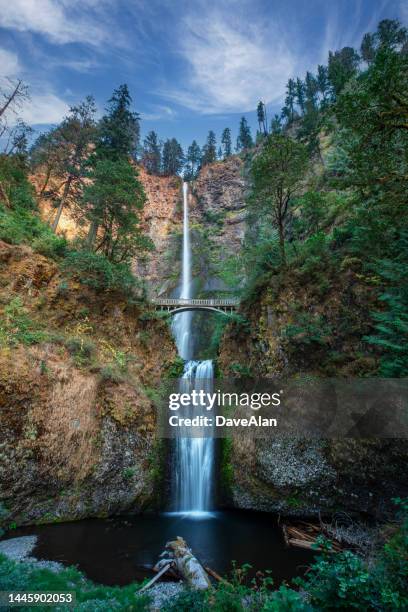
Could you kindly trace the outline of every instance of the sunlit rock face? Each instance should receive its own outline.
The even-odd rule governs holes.
[[[176,350],[167,325],[162,321],[143,318],[145,311],[142,305],[129,304],[124,296],[95,291],[71,279],[62,276],[57,264],[27,247],[0,243],[0,320],[4,321],[4,307],[12,296],[19,299],[15,316],[30,322],[30,329],[37,329],[44,333],[44,340],[32,345],[28,342],[10,343],[3,336],[0,348],[0,519],[7,525],[57,521],[138,511],[158,506],[161,491],[161,448],[156,437],[156,408],[149,391],[159,384],[176,357]]]

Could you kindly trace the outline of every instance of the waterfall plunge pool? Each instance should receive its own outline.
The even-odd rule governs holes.
[[[232,559],[239,565],[250,563],[255,571],[271,569],[275,585],[303,573],[313,558],[313,554],[305,550],[286,547],[275,515],[242,511],[217,511],[208,513],[195,513],[191,515],[179,513],[117,517],[110,519],[90,519],[74,522],[25,527],[15,530],[11,536],[38,535],[38,543],[32,554],[37,558],[58,561],[66,565],[75,565],[95,582],[107,585],[125,585],[154,575],[152,569],[167,541],[179,536],[184,537],[202,564],[210,567],[222,575],[228,573],[232,567]]]

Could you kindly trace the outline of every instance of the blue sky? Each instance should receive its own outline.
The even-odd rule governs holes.
[[[128,82],[134,101],[134,107],[142,116],[142,134],[154,128],[163,139],[175,135],[185,147],[194,137],[202,144],[209,129],[214,129],[218,136],[224,127],[230,126],[235,135],[240,116],[245,114],[254,128],[256,124],[254,110],[259,99],[265,100],[271,113],[280,109],[287,79],[315,69],[317,64],[326,62],[329,49],[337,49],[346,45],[359,46],[363,33],[374,30],[381,18],[397,18],[408,23],[408,0],[153,0],[0,0],[0,77],[19,77],[29,84],[32,101],[22,112],[24,118],[40,131],[62,119],[68,108],[90,94],[95,96],[100,114],[114,88],[124,82]]]

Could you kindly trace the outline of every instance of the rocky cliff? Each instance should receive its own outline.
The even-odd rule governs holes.
[[[136,512],[157,505],[161,467],[161,448],[154,436],[156,416],[152,401],[155,387],[171,366],[176,356],[166,323],[145,315],[146,311],[115,295],[100,294],[63,276],[55,263],[23,246],[14,246],[0,243],[0,515],[5,525],[55,521],[126,512]]]
[[[138,173],[146,194],[146,202],[142,213],[141,224],[143,230],[152,241],[155,248],[142,259],[134,262],[133,270],[137,276],[143,278],[146,282],[147,289],[153,293],[162,293],[168,289],[171,284],[165,283],[167,279],[175,277],[173,254],[175,247],[172,243],[177,243],[177,238],[181,233],[182,220],[181,187],[182,183],[180,177],[148,175],[143,166],[138,166]],[[46,180],[46,175],[40,168],[30,179],[38,195],[39,206],[42,216],[45,220],[52,220],[55,215],[55,210],[51,204],[62,193],[64,182],[62,177],[52,177],[47,183],[47,188],[42,194],[42,189]],[[87,231],[87,226],[79,223],[78,211],[75,205],[76,199],[79,195],[73,190],[71,197],[67,202],[61,216],[57,232],[64,235],[70,240]]]
[[[290,277],[272,277],[268,284],[259,290],[250,303],[243,304],[242,313],[247,323],[230,325],[221,344],[219,361],[221,370],[227,377],[238,373],[255,377],[295,377],[299,375],[318,377],[350,377],[370,375],[376,364],[376,356],[363,351],[362,337],[369,332],[368,313],[374,306],[374,293],[359,281],[359,271],[351,269],[346,259],[341,269],[328,274],[333,283],[323,286],[310,275],[304,278],[291,272]],[[224,471],[228,474],[228,503],[240,508],[276,511],[288,514],[312,515],[322,512],[363,512],[376,517],[384,517],[393,507],[392,498],[408,494],[408,485],[405,477],[408,467],[408,446],[405,440],[369,440],[348,438],[336,440],[314,440],[292,439],[254,440],[245,443],[238,439],[231,442],[225,455]],[[345,327],[343,318],[347,312],[348,321]]]

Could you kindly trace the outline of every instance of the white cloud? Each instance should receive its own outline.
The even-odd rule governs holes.
[[[294,72],[295,60],[278,27],[268,23],[268,31],[255,22],[252,26],[241,21],[234,24],[232,16],[216,12],[194,19],[186,17],[184,21],[181,52],[189,67],[186,77],[187,83],[180,89],[162,93],[174,101],[199,112],[207,113],[240,112],[254,109],[260,98],[268,102],[276,102],[282,98],[288,76]]]
[[[149,113],[141,112],[142,119],[148,121],[155,121],[163,119],[169,120],[174,119],[177,115],[176,111],[168,106],[162,105],[155,105],[153,108],[153,112]]]
[[[43,93],[39,94],[33,93],[30,97],[29,101],[25,103],[19,114],[20,117],[30,125],[51,124],[59,123],[69,110],[69,105],[63,100],[53,93]]]
[[[21,68],[19,61],[18,56],[14,53],[0,47],[0,77],[13,77],[18,74]]]
[[[96,6],[93,0],[84,0],[81,4],[75,0],[69,3],[62,0],[0,0],[0,26],[17,30],[23,32],[28,31],[38,33],[43,35],[53,42],[61,44],[73,42],[83,42],[93,45],[98,45],[108,38],[108,29],[94,17]]]

